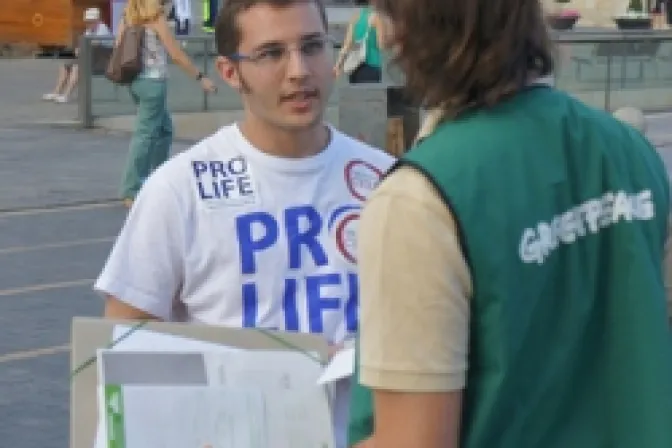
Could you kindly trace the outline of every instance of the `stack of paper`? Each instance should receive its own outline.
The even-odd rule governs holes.
[[[99,405],[99,428],[95,448],[290,448],[303,447],[328,448],[337,447],[332,426],[332,413],[343,414],[343,410],[331,409],[328,393],[324,385],[351,375],[351,352],[343,351],[326,370],[312,358],[303,353],[292,351],[243,350],[145,330],[137,330],[112,348],[98,351]],[[112,337],[116,340],[129,331],[129,327],[117,326]]]

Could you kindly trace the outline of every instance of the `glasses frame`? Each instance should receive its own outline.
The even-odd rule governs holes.
[[[315,55],[303,54],[303,44],[312,43],[319,39],[325,46],[320,54],[323,55],[327,52],[327,47],[331,46],[333,52],[336,47],[336,42],[334,38],[326,34],[318,36],[313,36],[305,39],[298,43],[292,44],[284,44],[285,53],[281,59],[277,63],[277,67],[285,67],[289,60],[289,57],[293,51],[297,51],[301,53],[303,58],[310,58]],[[263,66],[267,64],[264,61],[264,52],[269,50],[269,48],[262,48],[255,50],[248,54],[238,52],[226,56],[234,62],[249,62],[257,66]],[[268,65],[273,67],[277,61],[268,61],[273,63]]]

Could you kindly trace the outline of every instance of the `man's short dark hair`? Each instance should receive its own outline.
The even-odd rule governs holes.
[[[229,56],[237,52],[241,39],[241,31],[238,24],[238,16],[242,13],[257,5],[263,4],[278,8],[284,8],[301,3],[314,3],[318,7],[325,29],[328,30],[328,24],[326,11],[322,0],[226,0],[217,17],[215,28],[215,38],[218,54],[224,56]]]
[[[393,45],[396,49],[395,61],[406,75],[406,85],[412,97],[427,108],[442,107],[448,117],[454,117],[467,109],[493,105],[524,87],[530,76],[544,76],[552,74],[554,65],[552,47],[540,0],[374,0],[374,5],[383,15],[388,17],[392,25]]]

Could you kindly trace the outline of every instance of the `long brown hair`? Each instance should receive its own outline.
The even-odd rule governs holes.
[[[374,6],[388,19],[392,29],[392,43],[395,53],[394,60],[405,74],[407,88],[412,97],[427,108],[443,110],[446,117],[455,117],[467,109],[493,105],[520,90],[532,76],[545,76],[551,74],[554,68],[552,47],[539,0],[373,0]]]

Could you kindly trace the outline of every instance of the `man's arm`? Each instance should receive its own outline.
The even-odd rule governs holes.
[[[373,443],[376,448],[454,448],[458,447],[463,388],[466,380],[469,322],[469,298],[471,294],[471,278],[458,241],[454,220],[448,208],[426,178],[412,168],[401,168],[390,175],[378,188],[363,211],[359,227],[358,247],[361,296],[360,332],[361,362],[361,384],[372,388],[374,405],[374,428]]]
[[[130,305],[113,296],[108,294],[105,298],[105,302],[104,317],[109,319],[130,320],[161,320],[161,319],[140,309]]]
[[[163,177],[152,175],[144,184],[113,247],[105,266],[93,288],[105,297],[105,317],[119,319],[136,319],[170,320],[175,298],[179,296],[184,270],[185,233],[184,224],[186,213],[182,208],[175,190]],[[156,174],[164,175],[168,172],[158,172]]]

